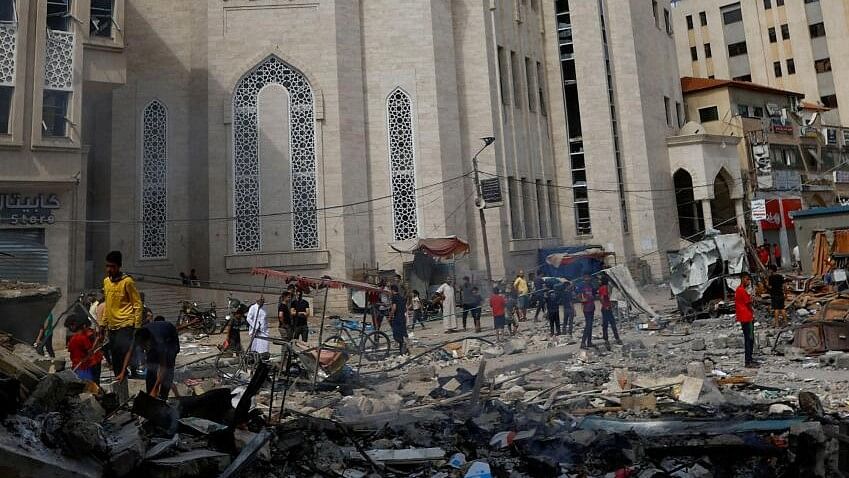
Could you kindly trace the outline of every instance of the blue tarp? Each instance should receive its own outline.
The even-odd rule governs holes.
[[[588,258],[581,258],[566,266],[554,267],[546,262],[546,258],[552,254],[572,254],[580,252],[590,248],[598,248],[601,246],[587,245],[582,245],[578,246],[562,246],[554,248],[542,249],[538,249],[538,264],[540,264],[537,275],[552,277],[560,277],[572,280],[581,278],[583,274],[594,274],[604,269],[604,263],[598,259]]]

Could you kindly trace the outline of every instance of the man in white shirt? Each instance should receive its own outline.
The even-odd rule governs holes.
[[[452,332],[456,331],[458,327],[455,306],[455,298],[454,289],[450,278],[438,288],[436,292],[443,295],[444,299],[442,303],[443,311],[443,316],[442,316],[444,331],[447,332]]]
[[[269,341],[264,339],[269,337],[268,324],[265,311],[263,308],[264,302],[264,298],[260,297],[255,304],[250,307],[246,318],[246,321],[249,327],[249,333],[252,338],[250,350],[266,357],[269,353]]]

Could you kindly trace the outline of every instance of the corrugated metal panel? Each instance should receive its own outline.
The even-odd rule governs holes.
[[[8,229],[0,231],[0,279],[17,280],[30,282],[47,283],[48,277],[48,251],[44,244],[44,231],[40,229]]]

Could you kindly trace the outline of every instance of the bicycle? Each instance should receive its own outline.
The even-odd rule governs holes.
[[[322,344],[323,349],[343,351],[351,355],[355,354],[360,355],[370,361],[382,361],[389,357],[391,350],[391,341],[389,336],[384,332],[377,330],[368,331],[370,326],[364,321],[360,322],[337,320],[335,326],[339,333],[328,338]],[[359,332],[359,337],[355,336],[352,331]]]
[[[214,302],[210,303],[210,308],[205,311],[201,311],[196,302],[186,301],[179,301],[180,309],[177,321],[177,326],[178,330],[192,329],[193,330],[199,330],[208,335],[215,334],[218,327],[218,321],[217,317],[216,306]]]

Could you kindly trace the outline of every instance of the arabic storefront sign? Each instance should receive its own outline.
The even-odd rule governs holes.
[[[787,199],[781,199],[781,208],[777,199],[770,199],[766,200],[766,219],[761,221],[762,230],[780,230],[783,223],[786,229],[793,230],[795,226],[790,214],[791,212],[802,209],[801,199],[797,198],[789,198]],[[781,213],[781,209],[783,209],[783,219]]]
[[[0,224],[23,225],[35,225],[54,224],[56,220],[54,212],[62,206],[57,194],[45,194],[41,193],[29,196],[17,193],[0,193]]]

